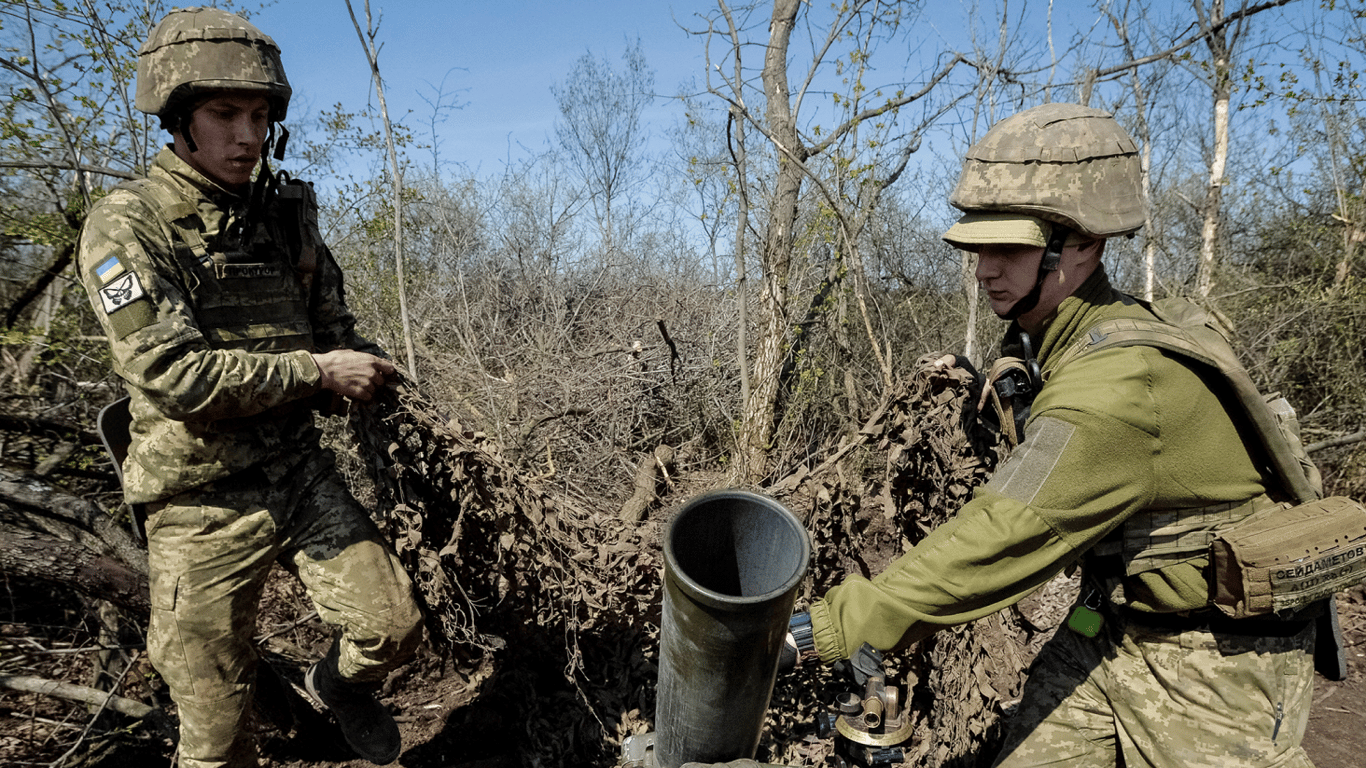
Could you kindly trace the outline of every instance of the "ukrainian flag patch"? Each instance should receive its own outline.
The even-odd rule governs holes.
[[[102,282],[107,282],[121,274],[126,270],[117,257],[111,257],[95,267],[95,273],[98,279]]]

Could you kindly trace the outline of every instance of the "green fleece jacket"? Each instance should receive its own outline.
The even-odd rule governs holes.
[[[1251,499],[1265,492],[1266,481],[1251,457],[1232,417],[1211,389],[1218,381],[1165,351],[1146,346],[1101,349],[1054,371],[1050,366],[1091,327],[1111,318],[1152,318],[1147,309],[1113,288],[1100,268],[1073,295],[1064,300],[1043,330],[1038,357],[1046,382],[1034,402],[1022,444],[959,512],[872,580],[853,575],[813,604],[810,613],[817,652],[825,662],[847,657],[866,642],[879,649],[901,648],[942,628],[972,621],[1015,603],[1076,562],[1137,511],[1182,510]],[[1204,608],[1210,603],[1205,560],[1199,558],[1127,578],[1123,588],[1132,609],[1168,613]]]

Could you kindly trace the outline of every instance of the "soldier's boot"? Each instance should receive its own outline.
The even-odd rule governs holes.
[[[374,686],[345,682],[340,676],[338,670],[339,644],[335,640],[325,657],[311,666],[305,676],[306,689],[314,699],[331,711],[347,743],[358,756],[378,765],[386,765],[396,760],[401,751],[401,735],[393,716],[373,695]]]

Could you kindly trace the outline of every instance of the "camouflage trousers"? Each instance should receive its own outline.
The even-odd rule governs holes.
[[[169,687],[180,717],[179,765],[183,768],[245,768],[257,765],[256,748],[246,722],[252,703],[257,656],[252,643],[260,597],[270,566],[277,561],[302,581],[323,620],[341,627],[339,673],[355,683],[380,680],[411,657],[421,639],[421,614],[414,601],[408,576],[336,471],[332,452],[312,450],[281,483],[271,483],[263,472],[250,470],[149,505],[147,523],[152,611],[148,636],[149,657]]]
[[[1088,638],[1062,627],[1044,648],[1031,670],[1018,710],[1014,713],[997,768],[1056,767],[1083,768],[1313,768],[1300,744],[1307,726],[1312,697],[1314,624],[1287,638],[1209,632],[1205,629],[1163,630],[1127,622],[1116,616],[1109,617],[1097,638]]]

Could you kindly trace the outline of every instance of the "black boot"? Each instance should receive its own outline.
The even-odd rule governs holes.
[[[397,759],[401,751],[401,734],[391,714],[374,696],[370,686],[342,681],[338,671],[339,641],[334,641],[325,657],[310,667],[305,676],[305,684],[310,696],[331,711],[346,741],[357,755],[375,764],[386,765]]]

